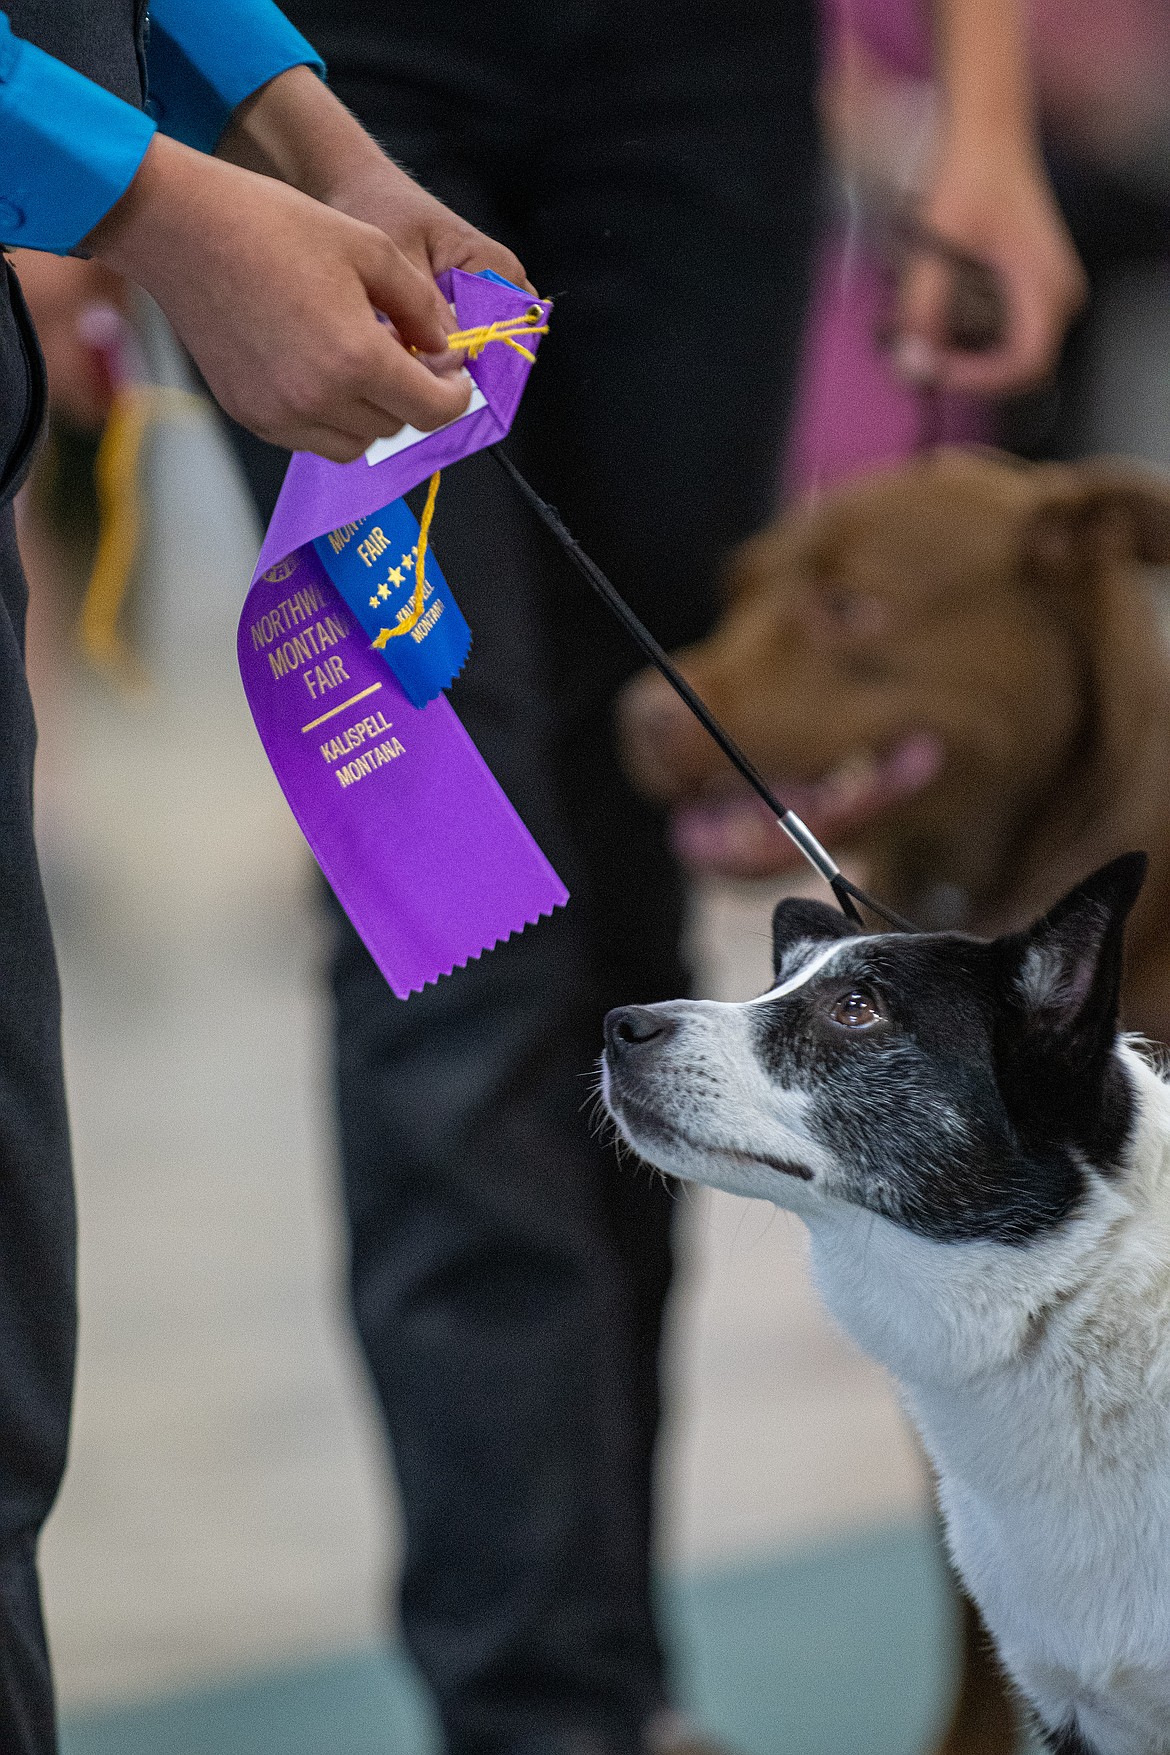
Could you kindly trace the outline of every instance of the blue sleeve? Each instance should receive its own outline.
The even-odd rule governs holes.
[[[165,133],[204,151],[212,151],[235,107],[282,71],[306,63],[323,76],[324,67],[316,52],[270,0],[152,0],[147,50],[148,108]]]
[[[6,15],[0,11],[0,242],[64,253],[73,248],[122,195],[137,170],[155,129],[150,118],[12,32]]]
[[[65,253],[73,249],[126,190],[141,162],[157,125],[152,115],[138,110],[12,32],[6,13],[0,10],[0,243]],[[307,64],[323,75],[323,65],[310,46],[269,0],[155,0],[147,65],[153,106],[166,132],[201,150],[212,150],[233,109],[262,85],[294,65]]]

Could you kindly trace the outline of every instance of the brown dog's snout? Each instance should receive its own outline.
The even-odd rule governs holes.
[[[618,697],[617,716],[620,742],[626,770],[640,791],[664,802],[673,799],[707,778],[714,759],[714,745],[685,704],[657,672],[646,671],[632,679]]]

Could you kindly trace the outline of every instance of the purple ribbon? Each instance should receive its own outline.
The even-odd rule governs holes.
[[[511,428],[531,367],[528,359],[505,344],[491,344],[467,367],[484,404],[372,466],[364,456],[349,464],[335,464],[307,452],[293,455],[260,552],[252,583],[289,554],[344,523],[356,521],[382,509],[434,473],[503,438]],[[464,330],[520,316],[537,306],[546,314],[552,309],[548,301],[538,301],[499,280],[454,269],[438,277],[439,287],[454,305],[457,326]],[[534,335],[523,343],[534,354],[540,339]]]
[[[269,761],[321,868],[396,995],[404,998],[567,901],[568,893],[523,824],[443,695],[416,709],[331,583],[312,545],[321,535],[380,511],[426,477],[507,434],[532,362],[505,344],[491,344],[468,366],[478,391],[472,411],[435,433],[380,442],[371,453],[392,449],[381,461],[337,465],[307,453],[293,455],[264,543],[238,628],[238,655],[244,689]],[[498,280],[454,271],[438,280],[462,330],[522,315],[537,302]]]

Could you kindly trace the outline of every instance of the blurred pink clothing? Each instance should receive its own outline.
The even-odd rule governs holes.
[[[783,478],[784,498],[797,498],[912,454],[922,442],[925,418],[921,396],[893,377],[876,337],[886,313],[889,291],[883,269],[863,242],[850,253],[843,238],[834,231],[823,241],[817,266]],[[821,0],[829,65],[843,36],[855,37],[895,76],[918,79],[930,76],[930,33],[917,0]],[[940,398],[934,436],[953,442],[987,442],[993,431],[990,410],[970,398]]]
[[[1063,110],[1062,99],[1090,93],[1099,103],[1142,83],[1152,66],[1164,72],[1170,52],[1170,8],[1160,0],[1028,0],[1027,8],[1035,74],[1043,99]],[[929,6],[922,0],[821,0],[822,24],[828,55],[844,37],[854,37],[894,76],[919,79],[930,77],[932,56]]]
[[[849,262],[841,238],[829,237],[821,247],[805,338],[793,419],[783,477],[784,499],[798,498],[913,454],[920,447],[927,425],[922,396],[895,379],[875,338],[883,317],[887,295],[883,272],[871,252],[862,246]],[[933,439],[949,443],[990,442],[995,433],[988,405],[967,397],[939,397],[931,418]]]
[[[928,10],[917,0],[821,0],[821,19],[827,57],[831,60],[835,46],[848,37],[855,38],[894,75],[914,79],[929,78],[931,70],[931,36]]]

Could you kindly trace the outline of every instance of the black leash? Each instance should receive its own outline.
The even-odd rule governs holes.
[[[489,449],[522,496],[651,663],[668,682],[743,777],[775,816],[780,827],[832,890],[845,916],[857,925],[864,926],[858,903],[896,929],[911,932],[919,930],[910,922],[881,904],[847,879],[801,818],[775,797],[760,774],[671,661],[671,659],[606,576],[570,533],[556,509],[540,497],[497,443]]]

